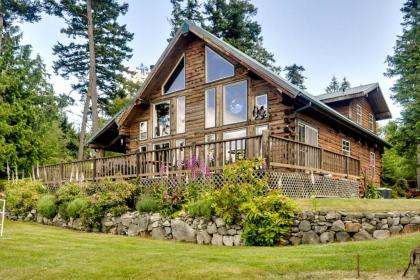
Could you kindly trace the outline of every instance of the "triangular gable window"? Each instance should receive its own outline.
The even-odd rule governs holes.
[[[181,90],[185,89],[185,60],[184,55],[180,60],[175,68],[164,85],[163,88],[163,94],[167,94]]]
[[[206,46],[205,48],[206,62],[206,83],[234,76],[234,65],[218,54],[210,48]]]

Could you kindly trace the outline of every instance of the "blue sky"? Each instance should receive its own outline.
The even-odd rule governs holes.
[[[265,48],[274,54],[277,63],[283,67],[295,63],[303,65],[306,69],[305,74],[307,91],[315,95],[322,94],[334,74],[341,80],[344,75],[351,82],[352,86],[375,82],[379,83],[390,107],[394,118],[399,116],[399,108],[393,104],[389,97],[393,80],[383,76],[386,66],[384,62],[387,55],[392,54],[396,38],[402,31],[400,24],[403,19],[400,11],[402,0],[354,0],[350,1],[340,0],[251,0],[259,10],[256,19],[261,25]],[[133,68],[143,63],[147,65],[154,64],[167,44],[166,40],[170,31],[168,20],[171,10],[170,0],[127,0],[130,6],[127,14],[120,19],[134,35],[134,40],[129,44],[133,49],[133,57],[127,64]],[[56,91],[62,93],[70,91],[69,82],[53,74],[52,63],[55,59],[52,53],[52,47],[56,42],[66,38],[58,32],[65,25],[62,20],[49,16],[44,16],[40,22],[33,24],[23,24],[24,42],[32,45],[35,53],[39,53],[45,61],[48,71],[52,74],[51,79]],[[69,108],[69,117],[76,124],[80,122],[81,107],[77,105]]]

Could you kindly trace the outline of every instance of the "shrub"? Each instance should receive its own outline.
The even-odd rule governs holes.
[[[381,198],[381,196],[379,190],[372,184],[374,183],[369,182],[367,185],[367,194],[366,198],[371,199],[377,199]]]
[[[212,213],[211,201],[207,199],[199,199],[201,200],[193,201],[189,202],[187,206],[187,211],[191,216],[196,217],[204,217],[208,219],[211,219]]]
[[[407,192],[409,188],[409,186],[407,180],[403,179],[397,179],[394,185],[393,187],[392,185],[392,193],[393,197],[397,198],[400,197],[406,197]]]
[[[296,208],[294,201],[282,195],[277,191],[273,191],[264,196],[259,196],[242,206],[242,211],[246,213],[244,224],[244,231],[242,236],[245,240],[247,245],[266,246],[273,246],[285,241],[290,232],[290,228],[293,224],[294,212]]]
[[[225,182],[222,188],[214,190],[209,193],[209,198],[216,215],[224,219],[227,223],[231,223],[238,219],[241,213],[240,209],[243,203],[251,201],[256,196],[263,194],[267,187],[268,183],[266,175],[263,173],[257,174],[257,170],[262,166],[263,162],[262,160],[240,160],[234,164],[225,166],[223,170],[223,175]]]
[[[57,211],[57,206],[55,202],[56,200],[54,195],[49,194],[41,197],[38,202],[37,207],[37,212],[43,216],[49,219],[53,218],[56,215]]]
[[[136,210],[137,208],[138,212],[143,213],[155,212],[159,210],[160,210],[160,208],[159,201],[156,199],[152,197],[147,195],[140,198],[136,204]]]
[[[68,204],[76,198],[81,196],[82,194],[80,185],[79,185],[75,183],[66,183],[57,190],[57,202],[59,206],[58,207],[58,212],[63,219],[67,220],[69,216],[67,212]]]
[[[37,181],[25,180],[20,180],[14,183],[10,182],[5,185],[7,202],[6,206],[12,215],[24,215],[30,212],[31,210],[36,208],[38,201],[42,194],[46,193],[46,189],[41,182]]]
[[[70,218],[78,218],[80,217],[82,212],[88,207],[88,201],[84,198],[79,197],[70,202],[67,207],[66,212]]]
[[[185,200],[188,201],[194,201],[200,199],[204,196],[204,194],[211,190],[211,186],[206,183],[207,182],[201,181],[192,181],[188,183],[187,182],[185,189]]]

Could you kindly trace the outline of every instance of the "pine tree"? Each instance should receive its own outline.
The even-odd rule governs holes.
[[[287,66],[284,69],[285,72],[286,70],[286,79],[289,81],[293,84],[304,90],[307,88],[304,85],[304,79],[306,79],[307,78],[303,76],[303,71],[304,73],[305,69],[303,66],[294,64],[293,65]]]
[[[333,76],[330,83],[325,90],[325,93],[331,93],[339,91],[340,87],[340,85],[336,77],[335,76],[334,74]]]
[[[72,85],[73,90],[80,93],[81,98],[84,102],[84,109],[79,148],[79,159],[83,156],[84,137],[87,120],[87,113],[89,109],[89,99],[92,99],[92,109],[93,119],[92,132],[97,129],[98,118],[96,117],[95,100],[97,95],[98,109],[108,115],[110,103],[117,97],[121,98],[126,96],[128,91],[134,90],[131,86],[127,87],[124,74],[129,71],[122,63],[131,57],[132,49],[127,46],[128,42],[132,40],[133,34],[128,32],[125,25],[120,25],[117,21],[118,17],[125,14],[129,6],[125,3],[121,4],[116,0],[88,0],[84,1],[76,0],[62,0],[58,1],[50,1],[53,13],[63,18],[68,26],[60,31],[73,40],[69,44],[58,43],[53,47],[53,52],[58,58],[54,65],[55,72],[65,78],[76,77],[78,81]],[[97,94],[95,93],[97,83]],[[93,18],[90,20],[90,13]]]
[[[403,30],[403,34],[397,37],[393,56],[387,56],[388,69],[385,75],[389,77],[398,77],[391,89],[393,93],[392,98],[402,106],[401,118],[398,122],[398,128],[393,138],[395,146],[399,154],[405,157],[409,160],[415,160],[417,154],[417,182],[420,187],[420,103],[420,77],[419,73],[420,69],[420,6],[418,0],[407,0],[402,6],[403,20],[402,24]]]
[[[339,90],[343,92],[347,89],[351,87],[350,82],[345,78],[347,77],[344,77],[340,85],[340,86]]]
[[[8,28],[12,27],[17,20],[20,20],[28,22],[35,22],[40,20],[40,13],[42,9],[41,2],[36,0],[0,0],[0,54],[2,54],[2,44],[5,33],[7,33]]]
[[[171,17],[169,20],[171,27],[170,38],[168,38],[168,42],[174,37],[177,31],[186,20],[191,21],[198,25],[203,25],[203,17],[200,11],[201,5],[197,0],[186,0],[186,5],[182,6],[185,0],[170,0],[172,7]]]

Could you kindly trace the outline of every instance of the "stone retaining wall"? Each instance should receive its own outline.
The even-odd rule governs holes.
[[[318,211],[308,211],[297,214],[287,244],[292,245],[355,241],[374,239],[385,239],[392,235],[420,231],[420,212],[359,213],[334,212]],[[214,218],[210,221],[203,218],[194,218],[186,215],[173,219],[162,217],[159,213],[143,214],[136,212],[129,212],[119,217],[113,217],[109,215],[102,220],[100,232],[132,236],[150,236],[155,239],[172,239],[181,241],[222,246],[237,246],[244,245],[241,235],[243,230],[241,225],[228,225],[220,218]],[[81,230],[90,230],[83,227],[80,219],[71,219],[67,223],[58,215],[52,220],[44,218],[37,214],[34,209],[26,217],[8,217],[13,220],[35,221],[40,223]]]

